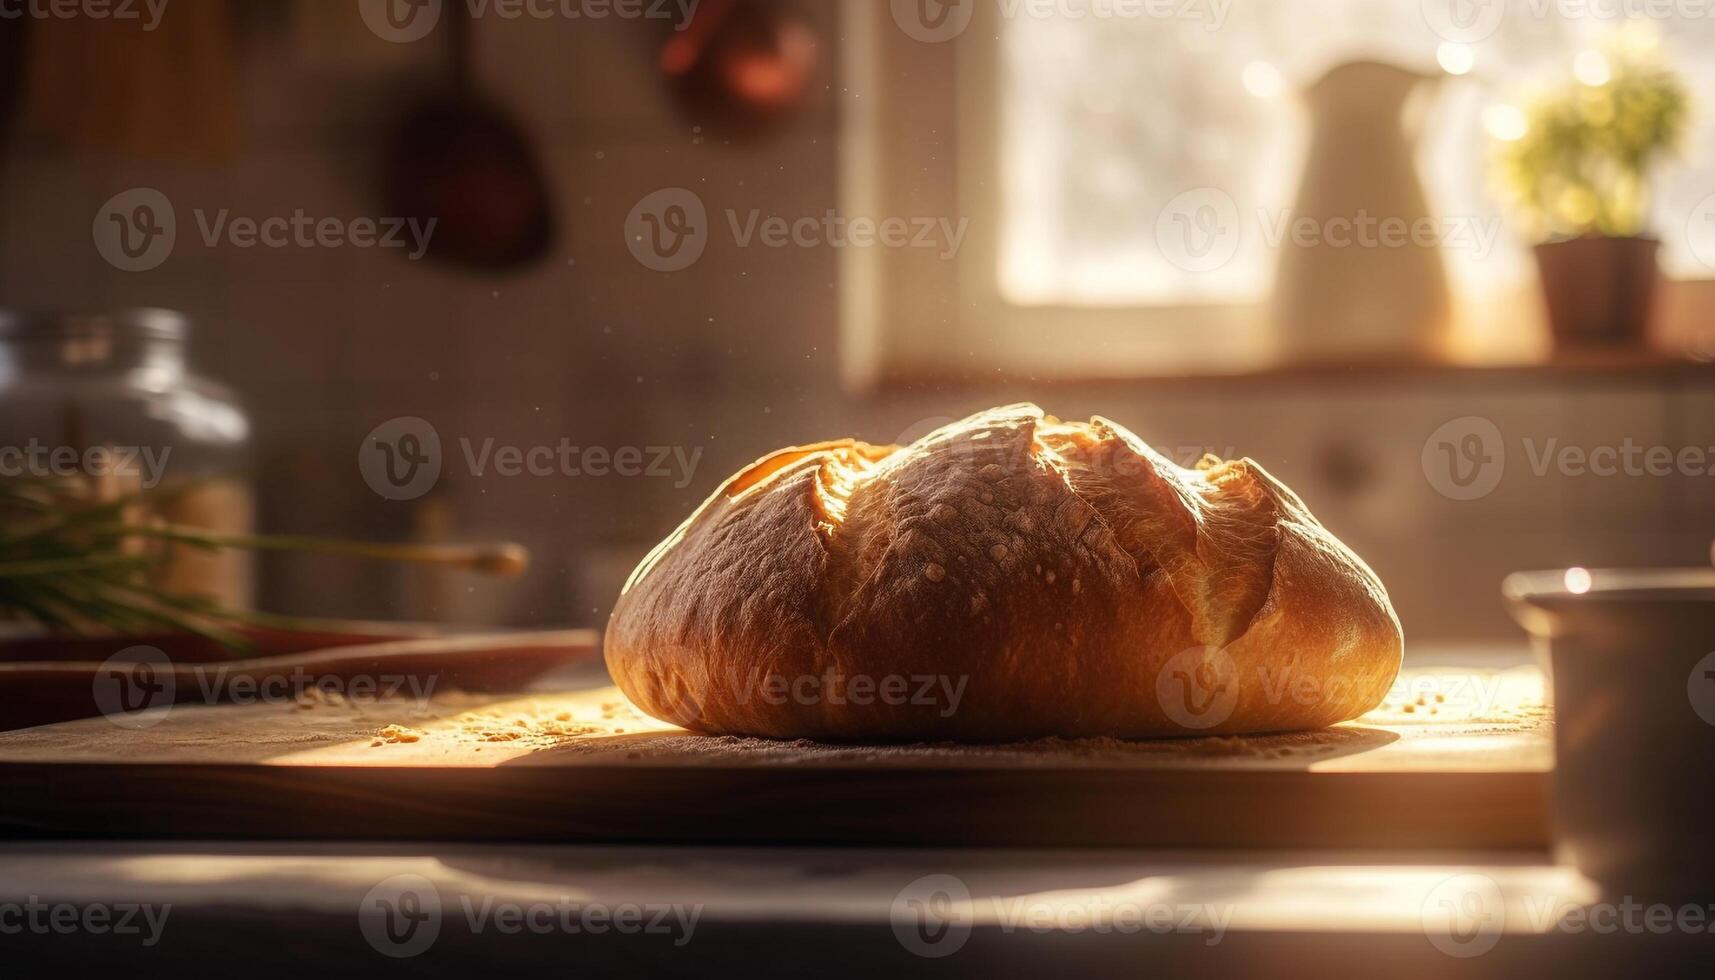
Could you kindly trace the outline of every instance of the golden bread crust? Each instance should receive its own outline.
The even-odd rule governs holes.
[[[901,448],[847,440],[781,450],[735,475],[638,566],[616,605],[606,636],[607,667],[622,690],[648,713],[699,732],[784,738],[1001,740],[1049,736],[1137,737],[1277,731],[1319,727],[1355,717],[1379,703],[1398,672],[1403,640],[1398,620],[1375,573],[1313,518],[1298,497],[1249,459],[1180,468],[1114,422],[1060,423],[1030,404],[982,412]]]

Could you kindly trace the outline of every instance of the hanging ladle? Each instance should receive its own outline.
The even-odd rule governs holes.
[[[451,63],[451,89],[415,107],[397,130],[385,155],[385,193],[390,216],[435,222],[425,253],[434,259],[488,271],[506,271],[527,265],[545,255],[555,238],[552,200],[535,146],[514,118],[480,90],[473,76],[471,44],[472,18],[465,3],[450,3],[446,27]]]

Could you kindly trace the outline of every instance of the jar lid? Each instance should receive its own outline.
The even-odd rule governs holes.
[[[97,336],[183,342],[189,327],[188,318],[180,312],[162,308],[137,307],[106,313],[57,313],[0,309],[0,340],[56,340]]]

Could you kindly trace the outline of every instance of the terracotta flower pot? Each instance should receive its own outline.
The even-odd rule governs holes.
[[[1659,241],[1653,238],[1588,236],[1536,245],[1534,250],[1541,277],[1552,332],[1557,346],[1640,345],[1647,334],[1658,275]]]

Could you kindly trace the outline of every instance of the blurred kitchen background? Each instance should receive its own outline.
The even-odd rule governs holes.
[[[1185,464],[1206,452],[1257,458],[1381,573],[1412,640],[1510,640],[1497,586],[1505,572],[1533,567],[1707,564],[1715,523],[1715,163],[1715,19],[1688,14],[1643,19],[1499,0],[1183,0],[1174,4],[981,0],[703,0],[697,5],[651,1],[167,0],[157,19],[137,0],[137,20],[7,5],[0,306],[59,314],[160,306],[187,314],[194,371],[229,388],[249,420],[243,451],[258,529],[390,540],[527,542],[535,562],[521,581],[317,558],[270,555],[256,567],[257,605],[288,613],[509,624],[601,624],[629,568],[736,468],[777,446],[849,435],[889,443],[993,404],[1030,399],[1062,417],[1112,416]],[[350,244],[245,244],[236,227],[207,242],[204,227],[225,218],[384,219],[444,205],[431,251]],[[473,474],[459,440],[496,445],[677,449],[663,476]],[[359,470],[372,431],[399,417],[424,419],[440,437],[442,474],[422,496],[387,500]],[[1671,449],[1673,472],[1599,475],[1561,451]],[[1425,232],[1406,244],[1338,244],[1333,219],[1364,214]],[[174,216],[170,255],[115,251],[116,235],[159,231],[161,217],[160,195]],[[890,241],[835,246],[853,218],[902,219]],[[0,422],[29,362],[15,336],[0,366]],[[1566,160],[1605,148],[1625,165],[1589,175]],[[498,112],[470,112],[472,91]]]

